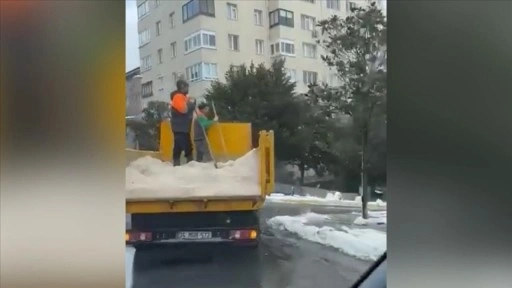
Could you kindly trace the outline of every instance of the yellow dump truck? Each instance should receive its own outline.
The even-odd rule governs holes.
[[[126,229],[125,238],[126,244],[138,247],[161,245],[173,243],[208,242],[224,242],[228,243],[253,246],[257,245],[260,233],[259,226],[259,210],[262,206],[267,195],[274,191],[274,139],[272,131],[259,131],[258,147],[253,147],[252,134],[250,123],[215,123],[207,132],[213,156],[218,159],[235,159],[244,155],[255,148],[259,159],[259,179],[261,190],[258,196],[196,197],[170,197],[166,199],[136,198],[126,198]],[[160,151],[156,152],[126,149],[127,164],[143,156],[150,156],[165,161],[170,161],[173,141],[171,127],[168,120],[161,123],[160,134]]]

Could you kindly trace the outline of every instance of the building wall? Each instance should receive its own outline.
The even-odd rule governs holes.
[[[143,108],[143,105],[141,97],[141,86],[142,76],[135,76],[129,79],[126,79],[126,116],[133,116],[137,115],[141,113]]]
[[[224,81],[224,75],[230,65],[249,64],[249,62],[270,64],[272,60],[270,53],[270,44],[279,39],[293,40],[295,45],[295,56],[286,56],[286,67],[296,71],[297,92],[307,92],[307,85],[303,83],[303,70],[313,71],[318,73],[317,81],[336,85],[335,72],[330,70],[319,57],[324,53],[318,45],[316,59],[306,58],[303,54],[303,43],[315,43],[316,39],[311,32],[301,29],[301,14],[315,17],[317,21],[335,14],[346,17],[348,5],[346,0],[340,0],[340,10],[327,9],[327,0],[316,0],[312,3],[302,0],[215,0],[215,17],[200,15],[184,23],[182,19],[182,6],[189,1],[179,0],[167,1],[147,0],[137,0],[137,6],[148,1],[150,9],[147,15],[139,19],[138,28],[139,33],[149,28],[150,32],[150,42],[139,48],[141,58],[151,55],[151,69],[145,70],[141,67],[142,83],[153,81],[153,96],[142,99],[143,105],[152,100],[168,101],[170,92],[175,89],[175,82],[181,75],[185,76],[186,68],[200,62],[216,63],[219,80]],[[204,48],[185,54],[184,39],[189,35],[202,29],[216,33],[216,49]],[[269,12],[278,8],[294,11],[294,27],[278,26],[269,29]],[[190,95],[194,97],[201,97],[210,85],[210,81],[191,82]],[[229,51],[228,34],[239,35],[239,51]],[[228,19],[228,3],[236,4],[238,9],[238,17],[237,21]],[[263,10],[262,26],[254,25],[254,9]],[[256,39],[264,40],[264,50],[263,55],[256,55]],[[176,41],[177,53],[176,57],[172,57],[170,45]],[[162,63],[158,63],[158,49],[162,49]],[[170,24],[170,13],[174,13],[174,28]],[[366,5],[367,0],[356,0],[357,5]],[[161,22],[160,35],[157,35],[157,21]]]

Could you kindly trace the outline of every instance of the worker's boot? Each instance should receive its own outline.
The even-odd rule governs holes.
[[[192,156],[188,156],[190,157],[186,157],[186,162],[188,163],[194,160]]]
[[[180,166],[180,159],[178,158],[179,159],[174,159],[173,161],[173,165],[174,167],[179,166]]]

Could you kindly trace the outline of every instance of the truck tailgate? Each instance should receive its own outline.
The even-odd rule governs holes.
[[[184,198],[178,199],[161,199],[131,200],[127,199],[126,204],[126,213],[156,213],[179,212],[204,212],[208,211],[212,212],[227,211],[239,211],[258,210],[263,204],[265,199],[261,196],[256,196],[254,197],[235,197],[225,198],[219,197],[211,197],[202,199],[196,198],[192,198],[188,199]]]

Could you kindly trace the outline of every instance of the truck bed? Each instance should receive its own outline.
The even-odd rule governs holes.
[[[138,159],[130,164],[126,170],[126,201],[139,200],[173,200],[226,198],[251,197],[257,197],[261,195],[261,187],[259,183],[259,154],[255,148],[239,159],[225,163],[219,163],[219,169],[215,168],[213,163],[202,163],[192,162],[182,166],[174,167],[169,163],[148,156]]]

